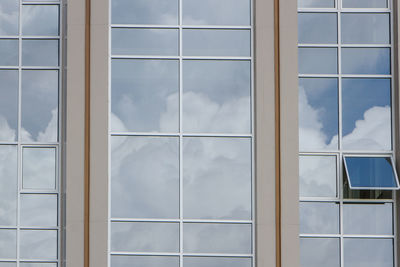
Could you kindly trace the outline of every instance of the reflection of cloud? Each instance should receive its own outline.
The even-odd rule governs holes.
[[[37,138],[35,138],[31,135],[35,134],[30,132],[25,129],[25,128],[21,127],[21,140],[22,140],[26,142],[35,142],[33,141],[41,142],[45,142],[43,143],[49,142],[56,141],[58,137],[58,109],[53,109],[51,112],[51,118],[46,127],[46,128],[41,131],[38,132]]]
[[[19,7],[18,1],[12,0],[1,0],[0,3],[0,35],[18,35],[18,14],[19,10],[18,5]]]
[[[57,230],[20,230],[20,257],[24,259],[33,259],[56,260],[57,258]]]
[[[5,259],[10,258],[8,259],[16,258],[16,253],[17,247],[16,243],[17,241],[17,237],[16,230],[0,229],[0,258]]]
[[[344,254],[343,254],[345,266],[357,267],[372,266],[386,267],[390,267],[394,266],[393,259],[393,239],[378,239],[376,238],[372,239],[362,238],[364,239],[350,238],[345,238],[343,244],[343,248]]]
[[[3,141],[15,141],[16,139],[16,130],[10,128],[10,127],[7,120],[4,116],[0,115],[0,140]]]
[[[300,232],[303,234],[339,234],[339,206],[337,203],[321,202],[301,202],[300,205]]]
[[[17,147],[9,145],[1,145],[0,148],[0,214],[0,225],[9,226],[16,225],[17,186]],[[2,251],[1,247],[0,251]]]
[[[58,35],[59,20],[58,16],[58,12],[59,7],[56,5],[23,5],[22,10],[22,30],[24,35],[35,35],[50,36],[54,36]]]
[[[302,267],[322,267],[320,266],[329,267],[335,267],[340,266],[339,238],[300,238],[300,261]]]

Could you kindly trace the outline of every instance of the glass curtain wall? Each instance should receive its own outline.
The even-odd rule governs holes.
[[[110,28],[110,138],[110,207],[109,266],[193,267],[250,267],[254,265],[253,184],[253,144],[252,13],[251,0],[110,0],[111,15]]]
[[[394,239],[395,235],[393,190],[355,190],[350,188],[344,160],[360,157],[368,158],[366,163],[356,170],[364,175],[383,179],[384,173],[376,172],[372,163],[374,158],[380,164],[387,164],[393,155],[392,126],[392,4],[390,0],[299,0],[298,24],[299,28],[299,101],[300,175],[300,213],[301,267],[359,267],[391,267],[395,266]],[[386,156],[387,161],[378,159]]]
[[[60,156],[60,78],[61,52],[60,41],[60,2],[56,0],[0,0],[0,176],[0,267],[59,267],[60,243],[60,206],[59,202],[60,182],[59,176]]]

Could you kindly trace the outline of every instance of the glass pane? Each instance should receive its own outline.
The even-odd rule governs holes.
[[[298,53],[299,51],[299,74],[337,74],[337,48],[299,48]]]
[[[344,205],[343,208],[344,213],[343,217],[344,223],[344,233],[349,234],[360,234],[385,235],[389,235],[393,234],[393,208],[391,203],[377,204],[353,204],[349,203]]]
[[[17,244],[16,246],[17,240],[17,230],[0,229],[0,258],[7,259],[11,259],[16,258],[17,250]]]
[[[4,36],[7,35],[18,35],[19,21],[19,1],[13,0],[1,0],[0,3],[0,35]]]
[[[179,33],[178,29],[136,29],[114,28],[112,31],[112,53],[115,55],[163,55],[178,56],[178,50]]]
[[[250,224],[228,224],[194,223],[185,223],[183,231],[184,231],[183,236],[184,240],[183,249],[185,253],[221,253],[250,254],[252,249],[252,230]]]
[[[22,34],[25,35],[51,36],[55,36],[59,35],[59,9],[58,5],[22,5]]]
[[[183,31],[183,55],[186,56],[250,56],[250,44],[251,38],[249,30],[226,30],[204,29],[187,29]]]
[[[204,0],[200,1],[196,0],[183,0],[183,24],[190,25],[250,25],[250,15],[251,13],[250,0]]]
[[[319,202],[300,202],[300,233],[305,234],[339,234],[339,203]]]
[[[56,142],[58,138],[58,70],[22,70],[22,120],[21,137],[22,141],[31,142],[35,141],[42,142]]]
[[[32,259],[53,260],[57,260],[57,230],[20,230],[20,259]]]
[[[59,66],[59,57],[58,40],[23,40],[22,45],[22,65],[27,66]]]
[[[373,267],[377,266],[382,267],[394,267],[393,256],[393,239],[368,239],[362,238],[358,239],[344,238],[344,265],[354,267]]]
[[[251,219],[251,185],[252,181],[251,176],[251,140],[246,138],[223,138],[195,137],[193,138],[185,138],[183,144],[183,199],[184,218],[206,219],[239,219],[247,220]]]
[[[300,156],[299,159],[300,188],[300,197],[336,197],[336,156]]]
[[[301,267],[322,267],[320,266],[329,267],[340,267],[340,243],[338,238],[300,238],[300,257]],[[352,265],[348,265],[352,267]]]
[[[389,21],[390,19],[389,14],[362,14],[342,13],[341,23],[342,43],[347,44],[390,44]]]
[[[179,267],[179,257],[171,256],[127,256],[117,255],[119,256],[111,255],[111,267],[144,267],[148,266],[155,267]]]
[[[57,263],[20,263],[19,267],[57,267]]]
[[[18,70],[0,70],[0,96],[0,141],[16,141],[18,134],[18,75],[19,77]]]
[[[114,252],[179,252],[179,223],[163,223],[155,222],[157,223],[141,222],[111,222],[111,251]]]
[[[58,204],[57,195],[53,195],[37,194],[38,195],[30,194],[22,194],[20,202],[20,224],[23,226],[41,226],[54,227],[58,225],[57,221],[58,211]]]
[[[17,169],[18,171],[17,160],[17,146],[0,145],[0,208],[0,226],[15,226],[17,223],[17,204],[18,186],[17,184],[18,178]],[[0,258],[5,258],[1,256],[2,250],[0,245]]]
[[[298,43],[313,43],[315,44],[320,43],[337,43],[337,13],[298,13]]]
[[[183,267],[206,267],[204,266],[211,267],[252,267],[252,259],[250,258],[243,258],[237,257],[233,258],[223,257],[184,257],[183,260]]]
[[[15,267],[17,266],[15,262],[0,262],[0,267]],[[25,267],[27,266],[20,265],[20,266]]]
[[[338,143],[338,90],[338,80],[335,78],[299,78],[299,143],[300,151],[332,150],[337,149]]]
[[[398,182],[393,169],[392,162],[390,157],[353,157],[347,156],[344,157],[349,180],[350,184],[350,188],[358,189],[369,188],[379,188],[383,189],[388,188],[398,188]]]
[[[251,65],[249,61],[227,61],[185,60],[183,63],[183,128],[185,132],[197,132],[242,133],[249,133],[251,126],[251,108],[250,104],[251,80]]]
[[[387,6],[387,0],[342,0],[343,2],[343,7],[348,8],[386,8]]]
[[[391,79],[342,79],[343,131],[343,148],[347,149],[364,150],[391,150],[391,134],[392,130],[391,113]]]
[[[179,0],[134,0],[136,1],[128,0],[111,0],[112,24],[168,24],[166,25],[178,24],[178,8]]]
[[[331,8],[335,7],[335,0],[298,0],[298,4],[299,8]]]
[[[23,189],[55,189],[56,173],[56,148],[45,148],[23,147]]]
[[[391,74],[390,61],[390,48],[342,48],[342,70],[343,74]]]
[[[18,40],[10,39],[0,39],[0,66],[18,66],[19,64],[19,59],[18,52],[19,54]]]
[[[151,132],[155,131],[164,132],[177,132],[179,125],[179,62],[176,60],[136,60],[112,59],[112,66],[111,96],[112,100],[111,107],[112,112],[111,117],[111,125],[112,131],[121,132],[131,131],[136,132]]]
[[[120,137],[114,136],[111,140],[112,144],[111,167],[111,207],[112,217],[119,218],[179,218],[179,138],[170,137]]]

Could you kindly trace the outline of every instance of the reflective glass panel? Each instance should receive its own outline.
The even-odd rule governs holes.
[[[187,29],[183,31],[183,56],[250,56],[250,50],[251,46],[250,43],[251,39],[250,30],[226,30],[204,29]]]
[[[200,1],[196,0],[183,0],[183,24],[190,25],[250,25],[250,15],[251,13],[250,0],[204,0]]]
[[[58,70],[22,70],[22,100],[21,136],[22,141],[31,142],[37,141],[42,142],[56,142],[58,138]]]
[[[185,138],[183,144],[183,206],[184,218],[201,219],[209,218],[216,219],[251,219],[251,139],[243,138],[230,138],[195,137],[191,138]]]
[[[346,78],[342,80],[343,136],[343,149],[370,150],[390,150],[392,146],[391,141],[392,124],[391,115],[391,79],[350,79]]]
[[[322,267],[320,266],[329,267],[340,267],[340,242],[339,238],[300,238],[300,262],[301,267]]]
[[[252,230],[250,224],[235,224],[189,223],[185,223],[183,231],[183,249],[185,253],[229,253],[250,254],[252,249]]]
[[[298,53],[299,63],[299,74],[337,74],[337,48],[298,48],[299,55]]]
[[[343,206],[343,212],[344,234],[365,234],[378,235],[389,235],[393,234],[393,205],[390,203],[368,204],[356,204],[348,203]]]
[[[57,263],[44,263],[42,262],[38,263],[34,263],[28,262],[30,263],[20,263],[19,267],[57,267]]]
[[[301,8],[331,8],[335,7],[335,0],[298,0],[298,7]]]
[[[120,137],[114,136],[111,140],[112,144],[111,165],[111,209],[112,217],[121,218],[179,218],[179,139],[174,137]]]
[[[183,260],[183,267],[205,267],[203,266],[212,267],[251,267],[252,265],[252,259],[250,258],[245,258],[237,257],[233,258],[223,257],[184,257]]]
[[[337,43],[337,13],[298,13],[298,43],[311,43],[313,44],[322,43],[328,44],[333,43]]]
[[[58,208],[58,198],[56,194],[52,195],[40,194],[22,194],[20,197],[20,224],[23,226],[53,226],[53,227],[57,226]]]
[[[59,55],[58,40],[22,40],[22,65],[27,66],[59,66]]]
[[[179,267],[179,257],[173,256],[135,256],[111,255],[111,267],[142,267],[146,266],[157,267]]]
[[[179,0],[134,0],[136,1],[128,0],[111,0],[111,17],[113,25],[114,24],[165,24],[169,25],[178,24],[178,8]]]
[[[0,229],[0,258],[7,259],[11,259],[16,258],[17,250],[17,244],[16,246],[17,240],[17,231],[15,230],[4,229]]]
[[[112,53],[115,55],[147,55],[178,56],[178,48],[179,34],[178,29],[140,29],[118,28],[112,28]]]
[[[18,40],[12,39],[0,39],[0,66],[18,66],[19,64],[19,56]]]
[[[116,252],[179,252],[179,223],[161,223],[157,222],[153,223],[143,222],[111,222],[111,251]]]
[[[15,226],[17,223],[17,193],[18,187],[17,183],[18,179],[17,170],[18,170],[17,161],[17,146],[5,145],[0,145],[0,212],[0,226]],[[0,258],[5,258],[1,256],[2,248],[0,244]],[[0,240],[1,243],[1,237]]]
[[[22,5],[22,35],[48,36],[55,36],[59,35],[59,9],[58,5]]]
[[[336,156],[300,156],[299,159],[300,190],[300,197],[336,197],[336,190],[337,186],[336,181]]]
[[[299,143],[300,151],[328,150],[337,149],[338,123],[338,80],[335,78],[299,78]]]
[[[360,239],[352,238],[345,238],[343,243],[344,247],[343,249],[344,257],[344,266],[359,267],[394,267],[393,256],[393,239],[372,239],[358,238]]]
[[[398,181],[393,169],[392,162],[390,157],[354,157],[346,156],[344,158],[345,162],[346,170],[348,174],[348,178],[350,183],[350,188],[354,189],[369,188],[378,188],[383,189],[398,188]]]
[[[23,147],[23,188],[28,189],[55,189],[56,171],[56,149],[54,148]]]
[[[112,64],[111,99],[112,97],[111,110],[111,127],[112,131],[121,132],[131,131],[136,132],[150,132],[154,131],[165,132],[174,132],[178,131],[179,123],[179,64],[178,60],[141,60],[113,59]]]
[[[339,234],[339,203],[321,202],[300,202],[300,233],[305,234]]]
[[[0,267],[15,267],[17,266],[15,262],[0,262]],[[22,266],[24,265],[19,265]]]
[[[19,1],[13,0],[1,0],[0,3],[0,34],[1,36],[12,35],[18,35],[19,21]]]
[[[226,133],[250,133],[251,117],[250,95],[251,89],[251,66],[250,61],[236,61],[232,60],[228,61],[200,60],[185,60],[183,63],[183,128],[185,132],[205,132],[209,133],[213,132]]]
[[[387,6],[387,0],[341,0],[343,1],[342,4],[344,8],[386,8]]]
[[[57,260],[57,240],[57,230],[20,230],[20,259],[32,259],[53,260]]]
[[[342,13],[341,16],[341,37],[342,43],[347,44],[390,44],[390,31],[389,21],[390,19],[389,14],[358,13]]]
[[[390,61],[390,48],[342,48],[342,74],[391,74]]]
[[[19,77],[18,70],[0,70],[0,110],[0,141],[16,141],[18,134],[18,75]]]

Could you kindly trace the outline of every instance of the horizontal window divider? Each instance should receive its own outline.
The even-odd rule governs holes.
[[[60,67],[58,66],[21,66],[21,69],[24,70],[60,70]]]
[[[343,78],[392,78],[392,75],[390,74],[346,74],[303,74],[299,74],[299,78],[333,78],[341,76]]]
[[[390,13],[392,9],[386,8],[299,8],[298,11],[299,13],[303,12],[312,13],[339,13],[337,12],[346,13]]]
[[[394,199],[345,199],[334,198],[328,199],[329,198],[310,197],[301,197],[299,201],[302,202],[335,202],[343,204],[359,203],[363,203],[368,204],[368,203],[375,204],[394,203]]]
[[[56,226],[20,226],[19,229],[22,230],[39,230],[52,231],[59,230],[60,228]]]
[[[181,59],[186,60],[237,60],[250,61],[253,59],[250,57],[239,57],[219,56],[171,56],[151,55],[113,55],[112,54],[111,59],[151,59],[158,60],[162,59],[171,60],[177,60]]]
[[[152,137],[150,136],[155,136],[180,137],[178,136],[189,137],[223,137],[242,138],[250,138],[254,136],[251,134],[234,134],[214,133],[157,133],[149,132],[151,133],[145,132],[111,132],[110,135],[113,136],[147,136]]]
[[[22,147],[36,147],[53,148],[57,148],[59,145],[59,143],[29,143],[20,142],[19,145],[20,143]]]
[[[299,74],[298,77],[301,78],[338,78],[339,76],[339,74]]]
[[[395,236],[393,235],[383,235],[357,234],[300,234],[300,237],[303,238],[341,238],[339,237],[348,238],[367,239],[394,239]]]
[[[18,145],[18,142],[0,142],[0,145]]]
[[[116,256],[116,255],[127,256],[180,256],[180,255],[188,257],[192,256],[193,257],[225,257],[246,258],[250,258],[254,256],[251,254],[240,254],[220,253],[184,253],[186,252],[181,253],[161,252],[115,252],[113,251],[109,254]]]
[[[303,156],[304,155],[333,155],[331,156],[337,155],[340,153],[344,154],[345,155],[349,155],[368,156],[383,156],[381,157],[387,156],[391,156],[393,155],[393,151],[369,151],[351,150],[353,151],[347,150],[349,151],[344,150],[340,151],[336,150],[331,150],[333,151],[326,151],[314,152],[316,151],[310,152],[306,151],[302,152],[299,152],[299,155]]]
[[[316,197],[300,197],[300,202],[327,202],[332,203],[330,202],[340,203],[340,199],[338,198],[332,198]]]
[[[8,35],[10,36],[6,35],[0,35],[0,39],[6,39],[10,40],[11,39],[15,40],[19,40],[20,36],[18,35]]]
[[[58,190],[55,189],[51,191],[45,190],[26,189],[25,189],[20,189],[20,194],[25,195],[33,195],[37,194],[46,195],[59,195],[59,194]]]
[[[4,263],[3,262],[9,263],[7,262],[16,263],[17,259],[16,261],[16,258],[12,259],[14,258],[0,258],[0,262]]]
[[[110,252],[111,255],[129,256],[179,256],[181,255],[177,252],[178,253],[168,252]]]
[[[17,70],[21,67],[15,66],[0,66],[0,69],[3,70]]]
[[[18,226],[1,226],[0,224],[0,230],[17,230],[18,228]]]
[[[39,36],[33,35],[20,35],[19,38],[23,39],[21,40],[28,39],[34,39],[43,40],[41,39],[48,40],[59,40],[61,37],[58,35],[51,36],[43,35],[37,35]]]
[[[298,46],[300,48],[322,48],[320,47],[325,48],[323,47],[330,48],[335,48],[339,46],[339,45],[334,43],[330,44],[319,44],[311,43],[313,44],[309,43],[311,44],[305,43],[299,43]]]
[[[232,25],[167,25],[147,24],[111,24],[112,29],[116,28],[143,29],[143,28],[156,29],[211,29],[232,30],[236,30],[234,29],[241,30],[251,30],[253,26],[249,25],[236,25],[238,26]]]
[[[316,151],[312,151],[308,152],[309,151],[299,152],[299,155],[303,156],[304,155],[332,155],[330,156],[336,155],[336,156],[341,152],[338,150],[334,150],[330,151],[319,151],[321,152]]]
[[[339,238],[342,236],[339,234],[306,234],[302,233],[304,234],[299,234],[300,238]]]
[[[390,44],[342,44],[344,43],[340,44],[340,47],[345,48],[390,48],[393,46]],[[300,48],[335,48],[339,47],[339,44],[319,44],[311,43],[309,44],[305,43],[301,43],[297,45]]]
[[[200,223],[221,224],[251,224],[254,223],[250,220],[227,220],[207,219],[161,219],[141,218],[137,219],[127,218],[110,218],[111,222],[161,222],[174,223],[178,223],[182,221],[184,223]]]
[[[57,263],[60,261],[56,260],[42,259],[20,259],[19,262],[22,263]]]

